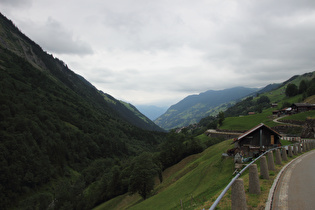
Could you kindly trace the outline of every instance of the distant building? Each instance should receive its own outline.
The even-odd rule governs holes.
[[[262,152],[267,150],[268,149],[281,145],[280,140],[281,135],[277,132],[269,127],[262,123],[246,132],[237,138],[235,138],[233,142],[235,146],[235,148],[238,148],[245,156],[252,157],[256,156]]]
[[[278,116],[282,113],[278,110],[274,110],[273,112],[272,110],[272,114],[275,116]]]
[[[293,113],[297,113],[313,110],[315,110],[315,104],[301,103],[295,103],[291,105],[292,111]]]

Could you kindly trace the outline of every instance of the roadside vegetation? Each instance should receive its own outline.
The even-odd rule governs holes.
[[[265,209],[265,205],[268,199],[270,189],[273,184],[274,180],[277,176],[278,174],[285,165],[297,157],[303,154],[304,153],[296,155],[293,155],[293,157],[288,157],[288,161],[282,161],[282,165],[275,165],[275,171],[269,171],[269,180],[262,179],[262,177],[259,178],[260,187],[261,189],[261,193],[260,195],[250,194],[249,191],[249,177],[248,170],[243,174],[239,177],[243,179],[244,183],[244,189],[245,189],[247,205],[248,209]],[[231,209],[231,187],[219,203],[217,207],[217,209]],[[214,196],[212,200],[209,201],[204,204],[203,208],[208,209],[219,195],[220,195],[221,191]],[[291,145],[289,144],[295,143],[289,141],[281,140],[281,144],[284,145]],[[260,174],[260,162],[259,160],[256,162],[258,170],[258,174]],[[275,153],[274,156],[275,158]]]
[[[194,209],[200,207],[209,200],[227,184],[232,177],[233,169],[233,159],[222,157],[221,154],[226,152],[226,150],[232,148],[231,140],[227,140],[212,146],[200,153],[188,157],[182,160],[177,164],[170,167],[163,171],[163,182],[156,185],[153,191],[155,195],[144,200],[139,196],[126,194],[109,201],[99,206],[95,209],[147,209],[178,209],[182,208],[187,209]]]

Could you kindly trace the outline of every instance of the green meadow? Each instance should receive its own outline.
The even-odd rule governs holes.
[[[227,140],[210,147],[201,153],[187,157],[177,164],[167,169],[163,173],[163,183],[157,183],[154,191],[155,195],[145,200],[144,200],[139,196],[126,194],[115,198],[95,208],[95,210],[108,209],[178,209],[182,208],[187,209],[194,209],[202,206],[227,185],[232,178],[232,174],[234,170],[232,158],[222,157],[222,153],[226,153],[226,150],[233,147],[231,144],[232,140]]]

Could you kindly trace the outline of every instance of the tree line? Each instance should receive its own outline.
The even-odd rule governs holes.
[[[304,99],[307,97],[311,96],[315,94],[315,78],[311,79],[313,80],[308,81],[303,79],[299,84],[299,86],[298,86],[295,84],[291,83],[287,85],[285,92],[286,96],[291,97],[295,96],[299,94],[302,94]]]

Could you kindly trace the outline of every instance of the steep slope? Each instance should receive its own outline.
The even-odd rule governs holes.
[[[164,114],[154,121],[156,124],[165,129],[171,129],[176,127],[185,126],[191,124],[196,123],[202,118],[208,115],[209,110],[222,104],[230,102],[243,97],[258,90],[254,88],[236,87],[228,89],[215,91],[216,90],[211,90],[201,93],[198,95],[191,95],[185,98],[176,104],[171,106]]]
[[[108,94],[104,93],[100,91],[101,94],[108,103],[109,106],[115,110],[125,119],[130,122],[131,122],[139,127],[149,130],[156,131],[164,131],[163,129],[156,125],[156,124],[143,114],[134,106],[132,104],[121,101],[118,100]]]
[[[141,197],[136,195],[132,196],[126,194],[115,198],[95,208],[95,210],[120,209],[192,209],[201,209],[201,206],[206,202],[213,199],[214,194],[215,195],[226,186],[231,179],[234,170],[233,165],[233,160],[230,158],[222,158],[222,153],[233,147],[231,144],[232,140],[227,140],[210,147],[201,153],[187,157],[177,164],[167,169],[163,173],[163,182],[156,185],[153,196],[143,201]],[[181,201],[183,206],[181,208]]]
[[[162,129],[157,126],[151,121],[144,116],[138,113],[136,114],[117,100],[110,96],[115,103],[115,105],[106,102],[96,88],[81,76],[76,74],[68,68],[64,62],[46,53],[35,43],[23,34],[7,19],[2,15],[1,15],[0,44],[3,47],[22,57],[39,70],[44,71],[50,74],[73,91],[96,106],[104,108],[109,113],[125,120],[134,125],[144,129],[162,131]]]
[[[0,14],[0,159],[0,209],[29,208],[47,209],[50,204],[56,209],[91,209],[95,204],[127,191],[125,184],[118,188],[120,180],[115,172],[119,171],[123,160],[144,151],[155,151],[157,146],[164,138],[165,134],[141,129],[139,122],[132,124],[128,122],[140,118],[121,106],[124,116],[105,100],[103,95],[85,79],[68,69],[66,64],[43,51],[39,46],[24,35],[6,18]]]

